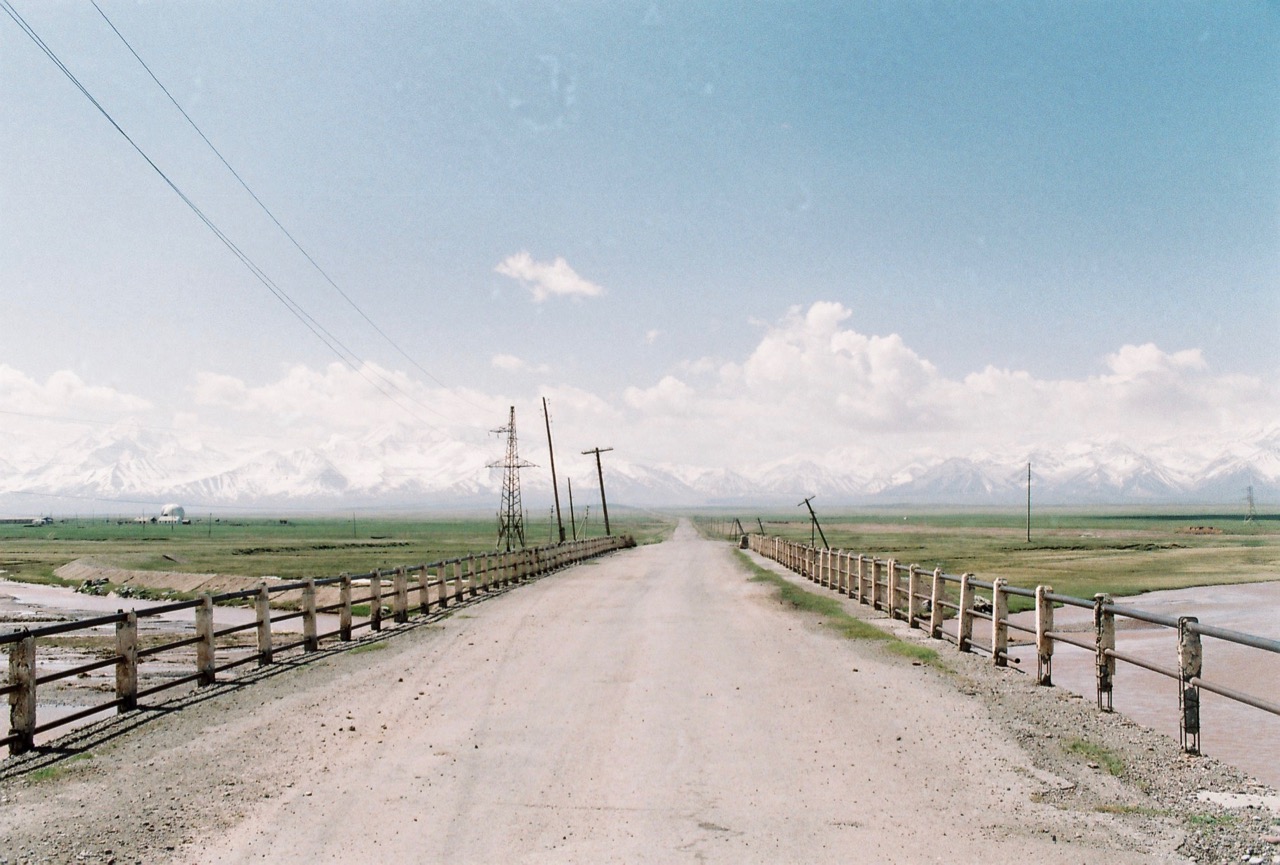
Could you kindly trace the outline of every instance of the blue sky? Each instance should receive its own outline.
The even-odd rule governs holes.
[[[181,119],[90,2],[10,2],[144,149],[297,302],[365,360],[405,379],[435,424],[479,431],[502,422],[508,401],[532,409],[550,391],[572,420],[603,437],[651,416],[656,427],[633,435],[638,458],[673,460],[712,406],[750,429],[772,393],[742,376],[773,338],[811,326],[828,361],[834,333],[901,342],[905,366],[947,386],[942,408],[889,385],[884,417],[907,421],[955,415],[973,378],[1033,381],[1041,393],[1028,419],[1075,404],[1061,394],[1093,389],[1087,405],[1108,405],[1101,382],[1138,357],[1168,381],[1114,428],[1179,436],[1195,427],[1176,405],[1191,387],[1207,401],[1216,432],[1275,423],[1280,323],[1280,11],[1275,3],[315,3],[100,3],[103,10],[257,193],[372,319],[446,388],[411,367],[306,265]],[[299,367],[322,379],[335,358],[221,246],[10,19],[0,14],[0,288],[5,311],[0,397],[28,414],[119,419],[247,433],[286,427],[298,417],[365,404],[336,385],[287,418],[234,418],[233,394],[282,388]],[[815,394],[882,393],[882,380],[849,384],[880,358],[845,365],[794,354]],[[791,448],[829,454],[839,435],[743,443],[752,460],[783,459]],[[710,463],[727,430],[711,427],[689,461]],[[535,295],[539,275],[557,272],[568,294]],[[1027,420],[1028,446],[1049,433]],[[526,280],[508,264],[525,252]],[[796,383],[764,376],[790,395]]]

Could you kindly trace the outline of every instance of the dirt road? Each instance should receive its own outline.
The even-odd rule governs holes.
[[[41,782],[0,774],[0,829],[10,861],[168,861],[190,863],[395,861],[464,863],[529,862],[1180,862],[1178,823],[1133,809],[1050,804],[1054,793],[1078,784],[1037,768],[1007,727],[951,676],[840,637],[780,605],[769,587],[749,581],[727,545],[703,541],[684,523],[669,542],[608,556],[403,632],[365,651],[337,653],[239,686],[217,686],[193,705],[91,745],[92,759],[60,763],[57,778]],[[1102,774],[1093,791],[1121,803],[1136,801],[1120,782]]]

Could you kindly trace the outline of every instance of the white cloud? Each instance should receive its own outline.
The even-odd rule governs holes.
[[[151,409],[152,405],[147,399],[108,386],[87,384],[76,372],[65,370],[54,372],[42,383],[7,365],[0,364],[0,404],[10,411],[28,414],[56,416],[82,412],[143,412]]]
[[[513,355],[500,353],[493,356],[490,363],[493,368],[509,372],[530,371],[540,373],[550,372],[550,367],[544,364],[532,365],[518,357]]]
[[[494,268],[497,273],[518,280],[530,291],[535,302],[542,302],[553,296],[592,297],[601,295],[605,292],[602,287],[585,279],[576,273],[561,256],[550,262],[535,261],[527,251],[522,251],[506,258]]]
[[[646,331],[644,339],[647,345],[653,345],[658,339],[662,332],[657,329],[651,329]]]

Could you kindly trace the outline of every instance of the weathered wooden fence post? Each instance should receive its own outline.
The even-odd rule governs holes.
[[[884,591],[882,587],[882,578],[884,575],[884,563],[883,561],[873,557],[871,561],[872,601],[871,606],[875,609],[885,610],[884,595]]]
[[[36,724],[36,639],[27,631],[19,641],[9,644],[9,681],[17,690],[9,694],[11,733],[17,737],[10,745],[10,754],[20,754],[34,748],[34,732]]]
[[[402,624],[408,621],[408,593],[406,572],[403,567],[397,567],[393,574],[393,589],[394,593],[393,610],[393,619],[395,623]],[[423,588],[422,603],[425,611],[426,600],[425,579],[426,567],[424,565],[419,573]]]
[[[137,616],[135,611],[125,612],[118,610],[125,617],[116,623],[116,653],[118,657],[115,670],[116,697],[120,702],[118,714],[137,708],[138,677],[137,670]]]
[[[1007,666],[1008,632],[1008,596],[1005,590],[1007,579],[997,577],[993,580],[992,601],[992,620],[991,659],[996,666]]]
[[[381,630],[382,620],[381,574],[379,569],[375,569],[370,578],[370,630],[377,632]]]
[[[1052,686],[1052,661],[1054,642],[1050,634],[1054,627],[1053,603],[1046,596],[1052,593],[1052,587],[1042,585],[1036,587],[1035,601],[1036,611],[1037,682],[1041,686]]]
[[[919,605],[918,600],[920,569],[918,564],[911,564],[908,569],[908,588],[907,617],[908,623],[911,628],[919,627],[917,620],[919,613]]]
[[[960,652],[969,652],[971,647],[973,624],[974,590],[970,582],[974,574],[966,573],[961,575],[960,582],[960,596],[958,616],[957,646]]]
[[[200,605],[195,608],[195,624],[198,641],[196,645],[197,660],[197,671],[199,675],[199,685],[212,685],[216,679],[215,646],[212,597],[207,593],[200,598]]]
[[[1110,712],[1113,708],[1113,682],[1115,671],[1115,658],[1108,653],[1115,650],[1115,631],[1114,614],[1110,607],[1112,600],[1110,595],[1103,593],[1094,595],[1094,619],[1096,639],[1097,703],[1101,711]]]
[[[438,594],[437,598],[438,606],[441,610],[447,608],[449,603],[448,586],[446,577],[448,565],[441,563],[437,565],[436,574],[438,582]]]
[[[339,637],[341,641],[350,641],[352,637],[352,579],[349,573],[342,573],[340,580],[340,612]]]
[[[315,582],[313,578],[308,578],[303,589],[303,601],[304,613],[303,617],[304,635],[304,651],[313,652],[318,649],[318,637],[316,603],[316,593]]]
[[[1199,687],[1193,682],[1200,677],[1202,670],[1202,650],[1200,634],[1189,626],[1198,622],[1198,617],[1180,617],[1178,621],[1178,652],[1180,679],[1180,729],[1183,751],[1190,754],[1199,754],[1200,728]]]
[[[897,618],[898,598],[899,587],[898,582],[898,568],[896,560],[889,559],[886,566],[887,570],[887,583],[886,588],[887,600],[886,609],[890,620]]]
[[[258,656],[258,666],[270,665],[273,659],[271,619],[270,606],[270,593],[266,582],[261,582],[255,599],[256,629]]]
[[[474,554],[469,554],[466,561],[466,579],[468,586],[468,596],[473,598],[477,596],[478,592],[476,559]]]
[[[945,583],[941,568],[936,568],[933,572],[930,599],[930,615],[929,634],[931,638],[942,639],[942,629],[944,617],[942,604],[945,598]]]

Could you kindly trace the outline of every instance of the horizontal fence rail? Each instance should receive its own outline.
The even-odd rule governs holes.
[[[1280,655],[1280,641],[1200,623],[1195,616],[1169,617],[1114,603],[1110,595],[1100,594],[1088,599],[1056,594],[1048,585],[1031,589],[1009,586],[1003,578],[983,582],[972,574],[953,575],[855,552],[822,548],[753,532],[745,536],[744,546],[818,584],[925,631],[932,638],[951,642],[962,652],[975,652],[989,656],[994,664],[1005,667],[1009,660],[1009,632],[1021,632],[1034,642],[1037,658],[1036,680],[1040,685],[1052,686],[1052,661],[1057,644],[1088,650],[1095,655],[1097,706],[1111,712],[1114,677],[1118,660],[1175,680],[1179,688],[1180,736],[1184,752],[1200,753],[1200,689],[1280,717],[1280,703],[1201,678],[1204,647],[1202,636]],[[1116,650],[1116,621],[1118,617],[1170,629],[1176,637],[1169,665],[1155,663]],[[1093,611],[1092,635],[1054,630],[1055,604]],[[1009,596],[1028,598],[1034,602],[1034,629],[1009,620]],[[944,620],[955,619],[954,632],[944,629]],[[975,621],[986,623],[975,634]]]
[[[33,748],[36,735],[115,709],[122,713],[138,707],[143,699],[183,686],[214,684],[221,673],[250,663],[265,666],[290,649],[315,652],[324,640],[350,641],[357,630],[380,631],[387,616],[396,624],[410,621],[411,597],[420,615],[447,608],[450,604],[512,586],[582,561],[636,544],[630,536],[609,536],[508,552],[485,552],[423,564],[275,584],[262,583],[257,589],[204,595],[198,599],[160,604],[101,616],[0,634],[0,645],[8,650],[8,675],[0,689],[10,705],[9,731],[0,741],[15,755]],[[37,714],[37,695],[40,688],[114,666],[114,698],[42,722]],[[68,635],[98,639],[109,646],[107,657],[64,668],[38,664],[39,645]],[[143,646],[138,624],[159,624],[159,617],[190,611],[193,617],[194,635],[161,635],[161,642]],[[253,621],[220,627],[215,624],[215,607],[231,604],[253,604]],[[272,626],[301,618],[301,637],[291,633],[289,642],[278,642]],[[271,607],[272,599],[287,592],[301,593],[301,609],[288,611]],[[173,653],[194,647],[194,667],[174,673]],[[144,687],[139,669],[168,654],[169,670],[150,674]],[[321,615],[337,616],[337,627],[321,634],[318,630]],[[330,596],[337,590],[337,601],[318,604],[318,590],[327,589]]]

